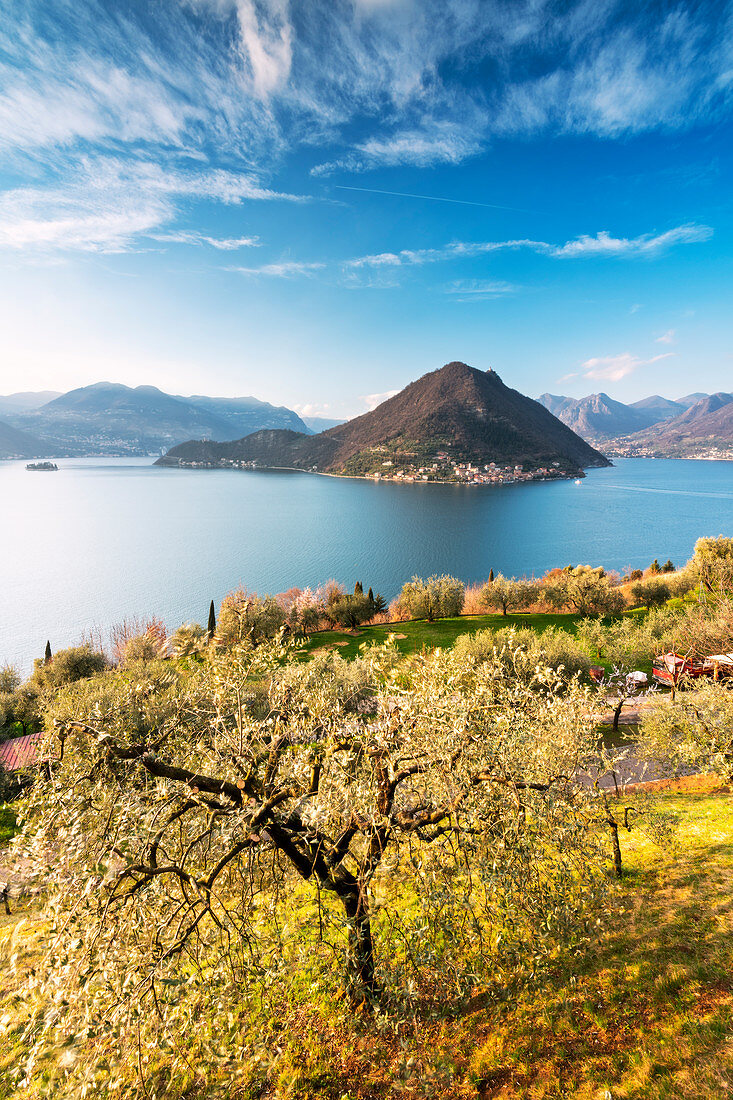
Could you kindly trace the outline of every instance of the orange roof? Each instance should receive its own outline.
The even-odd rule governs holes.
[[[0,768],[10,772],[18,770],[35,764],[37,760],[38,745],[43,736],[40,732],[11,739],[0,743]]]

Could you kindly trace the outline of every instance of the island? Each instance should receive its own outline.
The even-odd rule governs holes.
[[[418,379],[368,413],[313,436],[290,430],[262,430],[231,442],[193,440],[170,449],[156,464],[181,468],[290,469],[331,475],[408,482],[452,482],[472,485],[583,477],[585,468],[608,466],[612,463],[537,402],[506,386],[494,370],[480,371],[461,362],[453,362]]]

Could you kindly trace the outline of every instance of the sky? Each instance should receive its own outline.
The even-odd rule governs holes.
[[[733,389],[733,3],[516,0],[3,0],[0,23],[0,392],[73,388],[102,380],[158,386],[171,393],[258,397],[311,415],[353,417],[419,376],[455,359],[498,372],[506,383],[534,397],[545,391],[577,397],[600,390],[621,401]]]

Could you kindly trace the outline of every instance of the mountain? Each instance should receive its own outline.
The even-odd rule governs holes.
[[[144,454],[162,450],[194,436],[227,441],[263,428],[280,427],[307,430],[305,425],[294,412],[252,398],[224,399],[199,396],[189,398],[172,396],[152,386],[130,387],[114,383],[102,382],[73,390],[56,397],[39,408],[12,417],[13,426],[40,434],[54,442],[57,453]]]
[[[6,423],[0,421],[0,459],[15,458],[34,458],[47,457],[54,454],[53,446],[47,441],[42,440],[31,434],[17,429]]]
[[[677,416],[688,406],[679,401],[675,401],[656,395],[651,396],[630,404],[629,408],[639,409],[654,415],[657,417],[657,422]]]
[[[693,393],[677,399],[676,403],[684,408],[689,408],[696,404],[710,395],[698,392],[699,393]]]
[[[645,431],[638,432],[612,442],[614,453],[623,454],[646,454],[658,457],[691,457],[716,451],[722,451],[733,457],[733,393],[719,392],[712,395],[707,395],[674,418],[665,421]]]
[[[286,428],[297,431],[302,431],[307,427],[306,423],[293,411],[283,406],[275,406],[250,396],[237,398],[215,398],[198,395],[176,398],[195,408],[215,415],[230,426],[230,435],[226,438],[235,438],[266,428]]]
[[[303,416],[302,419],[306,426],[314,435],[344,423],[345,421],[341,419],[335,419],[320,417],[313,417]]]
[[[312,437],[290,431],[262,431],[225,445],[193,440],[174,448],[157,463],[164,465],[195,463],[217,464],[250,463],[265,466],[314,469],[355,475],[371,474],[397,466],[414,470],[430,462],[437,468],[458,463],[525,465],[534,469],[550,468],[577,476],[584,466],[606,466],[609,462],[539,404],[505,385],[494,371],[479,371],[460,362],[452,362],[412,383],[368,413]]]
[[[0,414],[11,414],[27,412],[36,409],[57,397],[61,396],[60,391],[29,391],[0,396]]]
[[[587,441],[594,443],[601,443],[608,439],[636,431],[656,423],[659,417],[653,410],[626,405],[612,399],[605,393],[597,393],[577,400],[544,394],[538,399],[543,405],[569,427]]]
[[[569,398],[565,396],[543,393],[537,400],[554,415],[559,417],[561,412],[573,406],[577,403],[575,399]]]

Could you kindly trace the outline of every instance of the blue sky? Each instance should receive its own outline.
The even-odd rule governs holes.
[[[579,396],[602,389],[620,400],[733,388],[732,201],[733,5],[722,3],[552,3],[534,0],[5,0],[0,16],[0,391],[73,387],[100,380],[155,384],[173,393],[250,394],[312,414],[350,416],[451,358],[498,370],[505,382],[533,396],[545,391]]]

